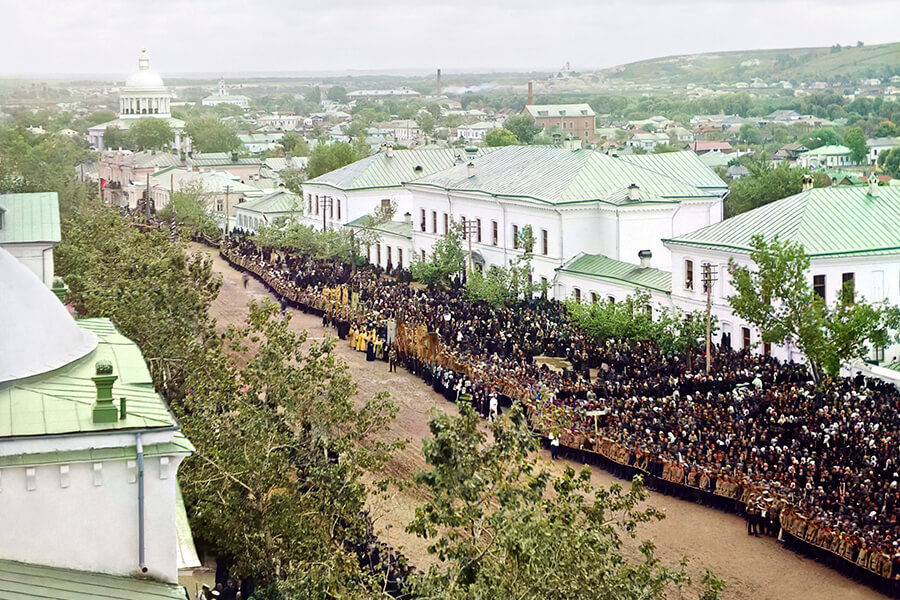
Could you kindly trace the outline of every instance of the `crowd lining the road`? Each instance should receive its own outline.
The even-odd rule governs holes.
[[[258,248],[249,237],[226,238],[220,252],[230,263],[257,276],[287,304],[318,315],[371,360],[382,359],[405,366],[451,400],[469,399],[484,417],[495,417],[498,407],[517,401],[525,407],[532,427],[571,456],[602,465],[623,477],[641,473],[655,489],[747,515],[749,533],[769,534],[893,595],[900,577],[900,464],[900,393],[890,384],[869,378],[835,379],[814,386],[804,365],[781,362],[760,354],[716,348],[710,375],[649,343],[592,339],[569,320],[564,304],[538,298],[499,309],[467,300],[458,285],[448,290],[427,289],[370,266],[354,269],[338,261],[318,260],[296,253]],[[564,358],[570,367],[554,370],[536,356]]]

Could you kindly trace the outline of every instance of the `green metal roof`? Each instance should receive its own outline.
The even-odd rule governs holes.
[[[135,168],[142,169],[153,168],[157,167],[162,168],[179,167],[185,165],[179,156],[171,153],[159,152],[142,151],[133,153],[133,159]]]
[[[671,272],[649,267],[643,268],[638,265],[617,260],[598,254],[581,254],[556,270],[563,273],[568,273],[620,283],[667,293],[671,293]]]
[[[408,239],[412,239],[412,222],[398,221],[389,221],[372,226],[367,224],[370,215],[365,215],[357,219],[346,224],[346,227],[366,229],[403,237]]]
[[[186,159],[186,163],[198,167],[216,167],[239,166],[261,166],[263,163],[261,159],[254,157],[238,157],[234,161],[230,152],[217,152],[215,153],[196,153]]]
[[[147,580],[24,563],[0,559],[0,597],[4,600],[96,600],[132,598],[143,600],[185,600],[186,596],[184,588],[178,585]]]
[[[883,365],[884,367],[885,368],[896,371],[900,372],[900,362],[896,362],[892,363]]]
[[[621,156],[620,159],[669,177],[673,178],[683,183],[703,189],[712,189],[724,191],[728,189],[728,185],[698,155],[690,151],[680,151],[655,154],[638,155],[634,154]]]
[[[807,156],[805,157],[816,156],[839,155],[849,154],[851,150],[847,147],[842,145],[826,145],[813,149],[801,154],[801,156]]]
[[[468,162],[465,151],[459,148],[395,150],[390,157],[386,152],[381,152],[310,180],[306,184],[324,185],[346,191],[368,189],[399,188],[404,183],[445,170],[457,164]],[[487,150],[478,149],[478,155],[486,154]]]
[[[280,190],[276,192],[262,197],[238,204],[237,208],[243,210],[266,214],[277,213],[287,213],[302,210],[301,199],[296,195],[288,191]]]
[[[78,320],[78,326],[94,333],[100,341],[95,349],[82,358],[49,373],[0,384],[0,438],[96,432],[101,431],[176,427],[177,423],[163,400],[157,393],[141,352],[135,343],[121,335],[107,318]],[[95,363],[102,359],[112,362],[117,379],[112,391],[116,406],[120,397],[127,397],[126,417],[113,423],[93,423],[92,409],[97,393],[95,383],[91,380],[95,375]]]
[[[712,198],[718,195],[627,161],[590,150],[573,150],[543,146],[506,146],[474,159],[475,174],[469,178],[467,164],[458,165],[431,176],[414,181],[415,185],[426,185],[453,191],[485,193],[492,196],[530,200],[555,205],[596,201],[619,206],[678,201],[691,198]],[[639,186],[640,200],[630,201],[626,190],[632,183]]]
[[[61,238],[60,233],[60,223],[58,197],[56,192],[40,192],[36,193],[0,194],[0,240],[0,244],[42,242],[59,243]]]
[[[581,104],[564,104],[542,105],[529,105],[524,108],[535,118],[541,117],[545,118],[594,116],[596,115],[593,110],[587,103]]]
[[[780,239],[802,244],[810,257],[900,254],[900,189],[881,186],[876,197],[868,196],[868,187],[848,186],[833,186],[805,191],[678,237],[662,241],[672,244],[707,247],[750,252],[751,237],[761,233],[768,241],[778,234]]]

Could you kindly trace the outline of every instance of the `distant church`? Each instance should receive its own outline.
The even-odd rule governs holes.
[[[181,150],[185,122],[171,117],[170,109],[171,93],[160,76],[150,69],[150,61],[146,54],[146,50],[142,50],[138,63],[138,70],[128,77],[120,93],[119,104],[119,119],[93,126],[88,131],[90,146],[96,150],[105,150],[103,139],[107,127],[115,127],[122,130],[127,130],[141,118],[157,118],[166,120],[175,132],[174,149],[177,152]]]

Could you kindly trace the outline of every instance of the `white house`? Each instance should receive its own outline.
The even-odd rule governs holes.
[[[614,158],[600,152],[539,146],[507,146],[431,175],[408,182],[404,187],[412,193],[413,248],[428,255],[434,242],[448,231],[451,222],[472,221],[475,261],[480,267],[505,266],[523,251],[518,245],[518,233],[530,225],[535,239],[533,275],[550,284],[558,268],[580,253],[601,254],[617,260],[636,260],[640,250],[650,250],[663,268],[668,266],[668,252],[660,239],[684,234],[699,226],[716,223],[722,219],[722,201],[728,187],[692,153],[684,152]],[[555,294],[567,296],[564,289],[558,289]]]
[[[251,153],[255,154],[273,150],[285,134],[281,132],[274,132],[266,133],[262,133],[240,134],[237,136],[245,149]]]
[[[758,332],[742,320],[733,315],[726,298],[734,293],[725,268],[731,258],[743,265],[750,265],[750,239],[758,233],[771,240],[777,234],[781,240],[802,244],[811,261],[809,276],[813,288],[830,304],[836,302],[844,282],[852,281],[857,297],[870,302],[885,302],[900,306],[900,209],[900,188],[871,186],[839,186],[806,190],[798,194],[689,233],[664,240],[672,256],[672,303],[686,310],[705,308],[705,295],[701,279],[701,270],[704,263],[715,265],[719,280],[713,286],[713,312],[719,319],[719,339],[725,339],[736,349],[758,344]],[[797,350],[789,346],[773,348],[773,353],[781,359],[799,359]],[[885,349],[872,348],[870,358],[885,360]],[[895,348],[886,350],[888,361],[898,353]]]
[[[400,143],[405,145],[416,140],[421,136],[422,132],[418,124],[415,120],[407,119],[405,120],[396,120],[391,122],[394,138]]]
[[[386,145],[380,152],[344,167],[309,180],[302,184],[305,203],[303,213],[295,217],[301,222],[318,228],[343,226],[363,216],[371,214],[381,206],[395,206],[395,219],[401,219],[404,214],[412,211],[412,198],[410,192],[403,187],[403,183],[447,169],[489,151],[489,149],[468,148],[464,150],[448,148],[396,150]]]
[[[876,164],[878,156],[881,152],[895,148],[900,147],[900,138],[896,137],[882,137],[878,138],[871,138],[867,140],[868,151],[867,156],[868,164],[872,165]]]
[[[57,192],[41,192],[37,193],[0,194],[0,246],[21,262],[30,270],[48,287],[52,287],[54,274],[54,247],[60,243],[60,222]]]
[[[250,99],[246,96],[237,94],[233,95],[229,94],[225,84],[224,79],[220,79],[218,93],[205,98],[201,102],[203,106],[216,106],[222,104],[229,104],[237,106],[243,109],[249,108]]]
[[[850,154],[850,148],[840,145],[826,145],[808,151],[798,155],[797,160],[797,166],[804,168],[833,168],[851,165]]]
[[[468,125],[460,125],[457,129],[457,136],[469,143],[475,143],[482,142],[489,131],[503,127],[502,123],[491,121],[484,121]]]
[[[626,143],[627,146],[638,148],[651,153],[658,145],[667,145],[671,142],[669,136],[665,133],[636,133]]]
[[[199,566],[178,490],[177,474],[180,462],[194,451],[163,399],[157,393],[138,346],[120,334],[110,320],[100,318],[73,320],[57,297],[7,251],[0,249],[0,296],[4,299],[0,341],[0,504],[4,518],[0,533],[0,598],[84,598],[117,597],[185,599],[185,590],[176,584],[179,568]]]
[[[235,208],[236,213],[235,222],[236,227],[255,234],[261,225],[272,226],[280,219],[288,219],[302,209],[301,197],[282,188],[274,193],[240,203]]]

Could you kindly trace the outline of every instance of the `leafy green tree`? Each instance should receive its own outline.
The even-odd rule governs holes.
[[[836,301],[829,305],[812,290],[809,279],[810,260],[801,245],[780,241],[777,236],[768,241],[760,234],[752,238],[750,258],[754,264],[753,268],[739,265],[731,258],[727,269],[736,293],[728,299],[736,314],[759,328],[763,342],[783,344],[791,340],[807,357],[814,380],[819,381],[825,376],[836,377],[843,361],[864,358],[868,345],[883,347],[895,341],[899,323],[897,307],[866,304],[862,298],[855,298],[851,283],[843,288]]]
[[[286,132],[278,143],[286,153],[288,152],[295,156],[308,156],[309,152],[309,145],[305,138],[300,134],[293,132]]]
[[[484,139],[487,146],[493,147],[515,145],[519,143],[515,135],[509,130],[502,128],[497,128],[487,132]]]
[[[170,145],[174,140],[175,135],[173,130],[167,121],[160,119],[149,117],[145,117],[140,119],[131,126],[128,131],[129,136],[135,148],[141,150],[162,149]]]
[[[514,598],[523,600],[615,598],[619,600],[660,598],[687,581],[683,562],[674,568],[664,567],[654,555],[653,543],[644,541],[635,557],[625,558],[622,549],[622,537],[635,537],[639,525],[664,517],[656,508],[642,506],[648,495],[639,476],[626,490],[617,484],[606,487],[593,487],[587,466],[577,472],[567,466],[562,474],[554,476],[536,458],[537,443],[518,404],[491,425],[492,441],[480,426],[478,415],[469,403],[461,401],[459,417],[436,413],[429,422],[432,437],[423,441],[423,451],[430,469],[417,475],[415,480],[428,491],[428,501],[418,508],[407,530],[431,541],[428,551],[439,561],[423,577],[411,580],[413,596],[446,600],[481,598]]]
[[[530,144],[536,135],[542,131],[542,127],[536,124],[534,118],[529,114],[520,114],[508,118],[504,124],[504,128],[512,132],[520,144]]]
[[[442,236],[434,243],[429,260],[423,261],[415,256],[410,267],[412,275],[416,280],[432,285],[448,286],[451,277],[463,271],[466,259],[466,253],[463,247],[464,234],[461,224],[455,222],[450,225],[448,233]]]
[[[333,86],[328,89],[327,95],[328,99],[334,102],[343,103],[347,102],[347,92],[345,88],[341,86]]]
[[[416,115],[416,122],[423,132],[430,135],[434,131],[435,125],[435,117],[429,112],[421,112]]]
[[[506,267],[492,266],[485,272],[474,269],[468,271],[466,283],[466,294],[468,298],[478,301],[483,301],[498,307],[522,298],[530,298],[540,288],[533,281],[531,264],[535,240],[531,226],[527,225],[519,230],[516,240],[516,247],[523,252],[514,257]]]
[[[116,119],[117,115],[113,111],[105,110],[101,110],[92,113],[86,116],[78,122],[77,126],[72,128],[86,134],[88,128],[104,123],[110,122]]]
[[[893,148],[894,149],[885,150],[880,153],[877,160],[877,163],[885,173],[894,177],[900,177],[900,150]]]
[[[810,149],[813,149],[824,146],[831,145],[842,145],[842,140],[838,133],[833,128],[822,128],[813,131],[798,141]]]
[[[739,139],[744,143],[750,145],[757,145],[762,143],[762,136],[758,126],[747,122],[746,124],[742,125],[738,134]]]
[[[130,134],[130,131],[121,129],[116,126],[109,126],[104,131],[103,142],[104,149],[134,149],[134,143]]]
[[[210,371],[193,373],[180,417],[186,434],[195,442],[196,450],[179,471],[195,531],[220,552],[234,557],[234,572],[253,577],[260,586],[272,586],[291,598],[373,598],[381,596],[347,545],[366,536],[364,510],[367,489],[360,476],[366,471],[377,471],[397,445],[374,440],[371,433],[385,429],[397,411],[385,392],[365,400],[356,398],[356,386],[346,365],[335,356],[335,338],[314,341],[289,329],[289,318],[278,318],[278,306],[267,299],[262,305],[251,304],[245,327],[230,327],[225,335],[226,359],[211,361]]]
[[[867,138],[865,134],[860,127],[853,127],[844,134],[844,145],[850,149],[850,159],[853,163],[858,164],[863,163],[866,159],[868,153]]]
[[[192,146],[195,150],[206,153],[213,152],[229,152],[239,150],[243,145],[234,130],[228,125],[213,117],[203,117],[189,121],[185,127],[185,134],[192,139]]]
[[[330,144],[320,143],[316,145],[312,152],[310,153],[307,171],[309,178],[314,178],[352,163],[360,159],[366,157],[358,149],[349,144],[341,142],[337,142]]]
[[[799,169],[791,169],[785,162],[773,168],[765,156],[758,160],[749,160],[744,162],[750,172],[749,176],[742,177],[731,184],[731,190],[725,201],[725,207],[726,217],[731,217],[764,205],[779,199],[798,193],[802,190],[802,179],[804,172]]]
[[[301,197],[303,196],[302,185],[306,179],[305,175],[302,171],[294,169],[288,169],[280,172],[280,177],[285,186],[286,189]]]
[[[305,96],[306,101],[320,106],[322,98],[321,93],[321,89],[317,86],[311,89]]]
[[[192,182],[185,185],[179,190],[171,194],[169,203],[157,213],[159,218],[167,221],[174,216],[177,224],[190,237],[195,234],[201,234],[211,239],[218,239],[219,231],[216,221],[207,213],[205,205],[202,200],[203,190],[202,184],[198,182]]]
[[[883,120],[874,131],[873,134],[874,137],[892,137],[898,135],[898,129],[892,121],[888,120]]]

